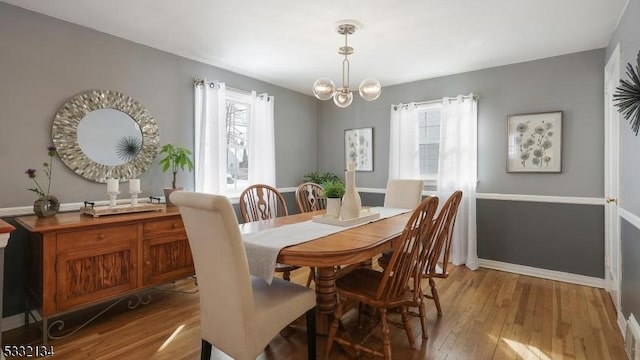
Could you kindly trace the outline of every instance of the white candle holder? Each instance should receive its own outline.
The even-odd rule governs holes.
[[[117,200],[117,195],[120,194],[120,191],[110,191],[108,193],[110,201],[109,205],[110,207],[114,207],[117,205],[116,198]]]
[[[142,192],[138,191],[131,191],[129,192],[131,199],[131,205],[133,206],[137,206],[138,204],[138,194]]]

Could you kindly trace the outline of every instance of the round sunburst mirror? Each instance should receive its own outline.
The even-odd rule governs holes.
[[[109,178],[116,178],[123,181],[137,177],[148,169],[156,155],[159,142],[158,126],[151,114],[136,100],[120,92],[107,90],[92,90],[72,97],[59,109],[55,116],[52,131],[53,142],[63,163],[80,176],[93,181],[104,183]]]

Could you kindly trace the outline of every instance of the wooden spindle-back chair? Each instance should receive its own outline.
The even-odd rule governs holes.
[[[427,251],[422,250],[425,246],[430,247],[429,242],[433,217],[437,207],[438,197],[427,197],[416,208],[406,225],[403,232],[394,245],[394,251],[386,269],[382,272],[366,268],[359,268],[336,280],[336,287],[339,297],[339,302],[334,314],[327,341],[325,355],[328,360],[334,341],[359,351],[383,357],[387,360],[391,359],[391,349],[387,313],[388,309],[399,308],[402,315],[402,325],[410,341],[411,347],[415,346],[412,332],[406,307],[422,303],[423,297],[420,286],[420,272],[426,260]],[[337,329],[347,301],[354,301],[367,305],[380,313],[380,322],[383,341],[383,352],[363,346],[363,342],[369,339],[371,332],[359,343],[352,342],[348,336],[337,336]],[[412,288],[408,286],[411,279],[415,280]],[[424,305],[419,307],[424,311]]]
[[[434,278],[448,278],[447,268],[449,261],[453,232],[458,209],[463,195],[462,191],[455,191],[447,200],[441,209],[434,225],[434,245],[428,257],[426,265],[422,274],[422,278],[427,278],[431,289],[431,294],[423,294],[428,298],[434,300],[437,310],[438,316],[442,316],[442,311],[435,283]]]
[[[453,230],[455,223],[456,214],[462,197],[462,191],[455,191],[447,200],[442,207],[433,223],[431,237],[431,246],[424,249],[429,252],[425,256],[426,261],[420,278],[426,278],[429,282],[431,294],[423,294],[426,298],[434,300],[437,310],[438,316],[442,316],[442,311],[435,283],[434,278],[444,278],[448,277],[447,268],[449,261]],[[392,255],[392,252],[386,252],[378,259],[378,263],[382,268],[386,268]],[[423,338],[427,338],[426,321],[426,317],[422,312],[419,314],[421,322]]]
[[[285,201],[281,193],[275,188],[265,184],[256,184],[248,187],[242,192],[239,199],[240,205],[240,210],[244,221],[247,222],[272,219],[281,216],[287,216],[288,212]]]
[[[296,190],[296,198],[299,209],[301,213],[316,211],[326,209],[327,201],[322,186],[312,182],[306,182],[299,185]],[[306,284],[307,288],[315,278],[315,268],[311,267],[309,273]]]
[[[284,198],[280,192],[275,188],[265,184],[256,184],[248,187],[242,192],[239,199],[241,216],[245,222],[249,222],[273,219],[280,216],[287,216],[288,212]],[[298,266],[294,266],[277,263],[274,271],[278,273],[282,273],[284,279],[290,281],[290,272],[299,268]]]
[[[299,185],[296,190],[296,198],[299,209],[301,213],[314,211],[326,209],[326,199],[323,188],[319,185],[315,183],[311,182],[306,182]]]

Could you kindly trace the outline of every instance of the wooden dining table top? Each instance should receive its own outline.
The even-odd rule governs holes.
[[[278,263],[301,266],[326,267],[356,263],[369,260],[374,256],[392,247],[394,240],[399,237],[412,213],[409,212],[347,229],[343,231],[302,243],[286,247],[281,250],[277,259]],[[262,221],[245,223],[240,225],[241,234],[251,233],[285,225],[311,220],[314,215],[324,214],[324,210],[298,214]]]

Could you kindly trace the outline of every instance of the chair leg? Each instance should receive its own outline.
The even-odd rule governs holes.
[[[437,312],[438,316],[442,316],[442,312],[438,294],[433,278],[429,278],[429,284],[431,288],[432,297],[435,303],[437,310]]]
[[[210,360],[212,351],[212,344],[207,341],[203,339],[202,338],[201,358],[201,360]]]
[[[424,339],[428,339],[428,336],[426,324],[426,306],[424,301],[422,301],[419,307],[419,312],[421,325],[422,331],[422,338]]]
[[[310,267],[308,278],[306,283],[306,287],[310,287],[311,282],[315,280],[315,267]]]
[[[407,311],[407,307],[401,307],[400,311],[401,311],[402,320],[406,334],[408,338],[410,345],[411,349],[415,349],[415,341],[413,333],[410,322],[410,317]]]
[[[308,352],[308,360],[316,360],[316,308],[314,307],[306,312],[306,326],[307,330]]]
[[[334,317],[331,324],[327,337],[327,341],[325,347],[325,360],[329,360],[329,357],[333,342],[334,341],[339,324],[340,318],[342,314],[344,304],[343,302],[339,302],[334,313]]]
[[[380,309],[381,321],[381,331],[383,338],[383,350],[384,360],[391,360],[391,345],[389,335],[389,327],[387,321],[387,310],[383,308]]]
[[[290,271],[284,271],[283,274],[283,279],[287,281],[290,281]]]

